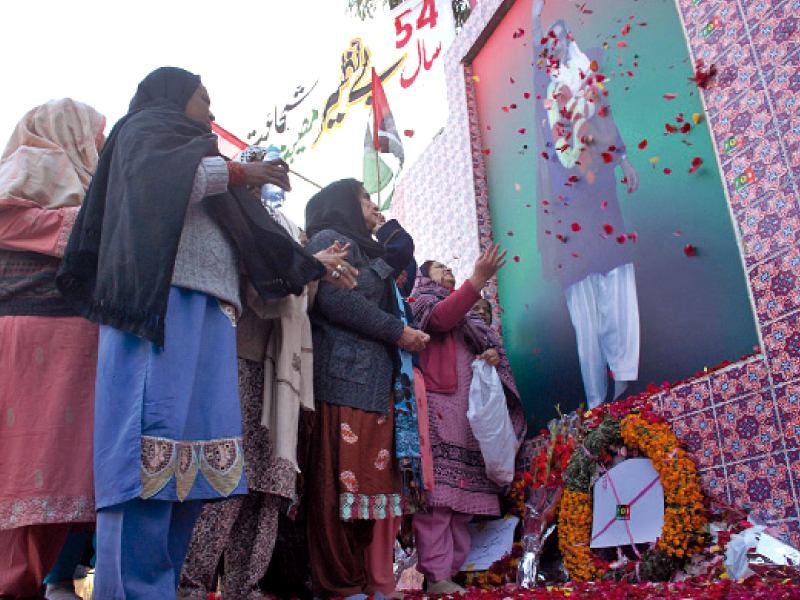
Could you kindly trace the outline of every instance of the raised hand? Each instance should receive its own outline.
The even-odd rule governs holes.
[[[505,257],[508,251],[506,250],[499,254],[499,244],[494,245],[490,244],[480,255],[475,263],[473,273],[470,278],[470,281],[477,291],[481,290],[492,276],[506,263]]]
[[[371,231],[372,235],[377,235],[378,230],[385,225],[386,221],[386,219],[383,213],[379,213],[377,218],[377,222],[372,232]]]
[[[249,186],[260,186],[266,184],[272,184],[277,186],[286,191],[291,191],[291,187],[288,176],[289,168],[288,164],[281,159],[277,159],[267,162],[259,162],[243,163],[242,165],[245,175],[245,184]]]

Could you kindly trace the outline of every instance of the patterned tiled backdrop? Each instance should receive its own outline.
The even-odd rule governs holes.
[[[800,547],[800,280],[800,57],[800,0],[677,0],[693,59],[718,66],[717,82],[703,94],[728,193],[731,210],[744,248],[744,260],[762,342],[762,353],[657,395],[656,408],[669,420],[699,466],[706,491],[741,507],[766,511],[786,539]],[[418,257],[442,259],[452,264],[459,280],[467,277],[480,247],[491,240],[491,221],[486,193],[486,178],[471,69],[463,60],[504,0],[482,0],[445,56],[450,120],[401,182],[392,211],[415,237]],[[716,22],[713,33],[704,38],[703,27]],[[735,149],[725,154],[724,146],[736,140]]]

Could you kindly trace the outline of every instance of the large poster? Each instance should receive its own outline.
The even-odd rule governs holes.
[[[753,352],[758,340],[744,271],[705,116],[676,7],[672,0],[587,0],[583,2],[518,0],[473,61],[473,70],[485,158],[494,238],[508,248],[511,261],[498,275],[505,343],[527,408],[537,426],[554,416],[556,403],[564,411],[645,390],[648,383],[677,382],[706,369]]]

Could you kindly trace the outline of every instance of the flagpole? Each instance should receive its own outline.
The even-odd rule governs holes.
[[[381,208],[381,202],[380,195],[381,191],[380,170],[380,162],[379,155],[378,151],[375,152],[376,162],[376,169],[378,185],[378,189],[377,192],[378,196],[378,200],[377,204],[380,211]]]

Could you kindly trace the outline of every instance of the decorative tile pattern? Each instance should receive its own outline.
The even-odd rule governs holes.
[[[800,180],[800,65],[800,0],[678,0],[693,59],[715,64],[719,72],[712,87],[702,92],[740,237],[765,353],[658,395],[654,407],[672,422],[698,463],[705,490],[752,509],[767,511],[784,538],[800,545],[800,520],[797,513],[797,490],[800,483],[800,321],[800,213],[798,191]],[[432,141],[423,158],[409,168],[397,189],[392,212],[416,238],[418,259],[436,258],[450,263],[459,279],[466,278],[481,246],[491,240],[491,218],[486,200],[485,170],[469,67],[462,62],[504,0],[481,0],[444,58],[451,114],[444,131]],[[701,29],[710,23],[717,24],[712,35],[704,37]],[[728,155],[722,152],[732,137],[737,141]],[[490,294],[496,294],[496,285],[490,283]]]
[[[705,379],[670,390],[664,397],[661,408],[665,417],[673,419],[707,408],[711,407],[711,392],[708,379]]]
[[[765,348],[770,365],[773,382],[777,385],[791,381],[800,377],[800,330],[797,313],[775,322],[763,328],[762,332]]]
[[[715,407],[715,416],[717,421],[723,457],[726,464],[751,458],[766,453],[783,450],[782,431],[777,421],[773,398],[770,392],[744,397]]]
[[[749,268],[786,248],[796,247],[800,238],[800,212],[798,208],[796,195],[790,185],[767,195],[765,200],[746,207],[737,216],[743,243],[745,247],[745,263]]]
[[[711,381],[712,399],[714,404],[726,403],[736,398],[760,391],[769,386],[767,363],[761,358],[752,358],[747,363],[716,372],[711,375]]]
[[[778,421],[782,434],[785,447],[788,450],[800,450],[800,383],[797,382],[776,388],[775,393],[775,403]]]
[[[721,464],[720,456],[721,450],[720,438],[713,409],[707,409],[688,416],[679,418],[672,421],[673,430],[692,458],[700,469],[711,467]]]
[[[763,454],[755,458],[727,466],[729,488],[735,506],[748,510],[762,510],[771,521],[797,517],[797,512],[795,494],[791,483],[789,462],[785,453],[780,452],[767,455]]]
[[[800,308],[800,248],[795,246],[783,254],[775,257],[760,264],[749,273],[749,278],[756,306],[756,311],[759,323],[764,323],[775,320]]]
[[[722,467],[712,467],[712,468],[699,471],[702,489],[705,493],[722,500],[727,503],[731,503],[730,490],[729,492],[726,470]]]

